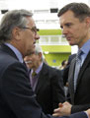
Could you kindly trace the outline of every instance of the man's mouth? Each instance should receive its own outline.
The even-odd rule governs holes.
[[[26,64],[31,63],[33,62],[31,61],[25,61]]]

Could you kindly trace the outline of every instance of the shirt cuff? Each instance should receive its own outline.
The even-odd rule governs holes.
[[[89,118],[89,116],[87,112],[85,111],[84,111],[87,116],[87,118]]]

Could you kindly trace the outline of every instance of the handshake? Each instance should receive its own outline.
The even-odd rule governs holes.
[[[65,103],[59,103],[59,108],[55,109],[53,115],[54,116],[69,116],[71,113],[71,109],[72,105],[68,102],[63,102]],[[89,109],[85,111],[83,111],[87,114],[88,118],[90,118],[90,109]]]

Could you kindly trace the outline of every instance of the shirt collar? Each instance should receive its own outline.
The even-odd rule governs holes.
[[[23,63],[23,59],[22,55],[19,50],[9,43],[5,43],[5,45],[6,45],[14,52],[21,63]]]
[[[41,70],[43,65],[43,61],[38,68],[37,68],[35,72],[38,74]],[[33,69],[31,69],[31,73],[33,73]]]
[[[83,51],[83,53],[87,55],[89,53],[90,49],[90,39],[79,49]]]

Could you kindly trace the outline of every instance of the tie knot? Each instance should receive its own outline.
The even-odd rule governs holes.
[[[76,56],[76,60],[81,60],[81,56],[83,53],[83,51],[81,50],[79,50]]]
[[[33,71],[32,76],[36,76],[37,74],[38,73],[34,72]]]

